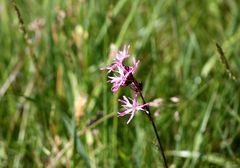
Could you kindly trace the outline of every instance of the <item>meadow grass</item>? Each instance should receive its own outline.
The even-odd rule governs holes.
[[[141,62],[136,75],[143,83],[143,93],[147,101],[151,101],[161,98],[164,102],[158,107],[151,109],[155,116],[155,120],[165,151],[168,162],[171,168],[176,167],[186,168],[193,167],[240,167],[240,102],[239,73],[240,61],[239,57],[240,49],[240,3],[236,0],[210,0],[206,1],[196,0],[171,0],[167,1],[141,0],[122,0],[116,1],[98,0],[73,0],[65,1],[55,0],[49,1],[19,0],[13,1],[1,0],[0,5],[0,146],[0,167],[159,167],[163,167],[163,162],[158,150],[158,145],[150,123],[144,113],[139,112],[130,124],[126,125],[127,118],[117,118],[117,113],[120,109],[117,100],[122,94],[131,95],[129,91],[123,89],[115,95],[111,93],[111,87],[107,82],[106,74],[99,70],[111,61],[108,54],[115,48],[121,49],[124,44],[131,44],[131,54],[136,56]],[[224,59],[216,46],[215,42],[219,44],[224,53]],[[171,97],[176,97],[180,100],[177,104],[171,101]],[[234,81],[229,72],[236,77]]]

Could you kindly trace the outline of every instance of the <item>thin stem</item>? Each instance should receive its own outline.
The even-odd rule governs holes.
[[[144,107],[146,108],[146,109],[149,113],[147,114],[149,119],[150,120],[154,130],[154,132],[157,138],[157,140],[159,144],[162,157],[163,157],[165,168],[169,168],[168,167],[167,161],[165,156],[163,147],[161,143],[159,134],[158,134],[156,126],[153,118],[148,105]],[[139,83],[137,81],[133,76],[133,74],[131,77],[132,81],[135,86],[135,89],[134,90],[138,93],[139,93],[140,96],[144,104],[146,104],[146,102],[143,96],[142,92],[142,88],[141,88]]]
[[[41,79],[40,77],[42,77],[41,74],[40,68],[38,64],[36,56],[33,49],[33,45],[31,39],[30,40],[29,35],[25,26],[25,24],[21,14],[18,6],[16,2],[16,0],[13,0],[11,1],[14,9],[17,15],[18,20],[20,29],[21,30],[25,41],[27,45],[27,50],[28,48],[29,52],[30,59],[32,59],[33,64],[36,69],[37,77],[39,77]]]
[[[149,113],[147,114],[150,120],[154,130],[155,134],[157,138],[157,140],[159,144],[162,157],[163,157],[165,168],[169,168],[168,167],[167,161],[165,156],[163,147],[161,143],[159,134],[158,134],[156,126],[153,118],[150,111],[149,106],[146,106],[146,108]],[[142,92],[139,92],[141,97],[144,104],[146,104],[146,102],[142,94]]]

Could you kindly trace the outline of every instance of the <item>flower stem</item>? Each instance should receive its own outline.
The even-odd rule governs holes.
[[[168,167],[167,161],[165,156],[163,147],[160,140],[159,134],[158,134],[156,126],[154,120],[150,111],[149,106],[146,106],[146,110],[150,113],[147,114],[150,120],[154,130],[155,134],[157,138],[157,140],[159,144],[162,157],[163,157],[165,168],[169,168]],[[139,93],[141,97],[144,104],[146,104],[146,102],[143,96],[141,90]]]
[[[148,115],[149,120],[150,120],[154,130],[154,132],[156,136],[158,143],[160,147],[161,154],[163,158],[164,162],[165,168],[169,168],[168,167],[167,161],[165,156],[163,147],[161,143],[159,134],[158,134],[156,126],[154,120],[150,111],[149,105],[145,106],[145,107],[148,112],[149,113],[145,113]],[[133,84],[134,88],[133,86],[132,88],[130,84],[130,88],[134,90],[135,92],[139,94],[143,102],[143,104],[146,104],[146,102],[143,96],[142,91],[142,84],[138,83],[138,82],[132,74],[131,73],[130,80]]]

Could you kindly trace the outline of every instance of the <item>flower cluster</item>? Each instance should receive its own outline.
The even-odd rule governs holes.
[[[136,80],[133,75],[138,67],[138,65],[140,61],[135,61],[137,60],[133,59],[133,66],[128,66],[124,65],[124,60],[130,57],[129,50],[130,46],[124,46],[123,50],[122,51],[118,51],[115,55],[114,61],[111,65],[101,69],[103,70],[107,70],[109,75],[108,78],[109,78],[108,82],[112,84],[112,92],[114,93],[118,91],[120,87],[129,86],[135,93],[134,92],[134,97],[133,99],[123,96],[123,99],[118,101],[124,104],[122,106],[124,110],[123,112],[118,112],[118,115],[121,116],[130,115],[130,117],[128,121],[127,120],[127,124],[131,121],[137,111],[140,110],[145,111],[147,114],[148,112],[146,109],[147,103],[143,104],[138,104],[137,99],[141,90],[141,86]]]
[[[149,110],[149,107],[150,103],[146,103],[144,98],[142,94],[142,84],[137,81],[134,76],[135,71],[138,67],[139,61],[134,60],[133,62],[133,66],[128,66],[124,65],[124,60],[130,57],[128,50],[129,50],[129,46],[124,46],[123,50],[122,51],[118,51],[115,55],[114,62],[109,66],[101,69],[104,70],[108,70],[109,78],[108,82],[110,82],[113,86],[112,85],[112,90],[114,93],[118,91],[120,87],[127,87],[127,86],[132,90],[134,91],[134,95],[133,99],[123,96],[123,99],[119,99],[119,100],[122,104],[123,111],[117,114],[121,117],[126,115],[130,115],[129,120],[128,118],[127,124],[131,123],[130,122],[133,118],[136,112],[140,110],[145,112],[150,120],[152,125],[159,144],[162,156],[164,160],[164,162],[165,168],[168,168],[167,162],[162,145],[161,144],[154,120]],[[143,104],[139,104],[137,101],[138,97],[142,98]],[[113,74],[112,76],[110,75]]]
[[[112,90],[114,93],[118,91],[121,86],[127,86],[130,80],[129,81],[129,77],[133,75],[138,67],[139,61],[134,60],[132,68],[131,66],[126,66],[123,64],[124,60],[130,56],[128,51],[130,47],[131,46],[124,46],[124,47],[123,51],[118,51],[115,56],[113,64],[107,67],[101,69],[104,70],[108,70],[108,73],[114,72],[114,76],[109,76],[109,82],[113,84],[112,89]]]

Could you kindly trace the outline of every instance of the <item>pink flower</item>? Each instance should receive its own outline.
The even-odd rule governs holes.
[[[114,63],[109,66],[100,69],[103,70],[108,70],[108,73],[113,72],[113,76],[109,76],[109,82],[113,84],[112,88],[112,92],[117,92],[120,87],[128,85],[127,82],[130,83],[132,82],[129,76],[134,74],[137,68],[140,61],[133,60],[133,66],[127,66],[123,65],[123,61],[130,56],[128,52],[128,51],[130,47],[125,45],[122,51],[118,51],[116,55],[115,53]]]
[[[134,58],[133,63],[133,67],[129,67],[129,68],[128,72],[132,73],[133,75],[138,67],[139,62],[140,63],[139,59],[137,62]]]
[[[112,90],[113,92],[117,92],[118,89],[126,83],[127,78],[129,74],[124,72],[125,70],[126,69],[122,66],[119,66],[117,67],[118,69],[119,70],[114,72],[118,73],[118,77],[115,73],[114,76],[109,76],[110,80],[108,82],[112,83],[113,85]]]
[[[108,73],[112,72],[118,67],[124,65],[122,64],[124,60],[130,56],[128,52],[128,51],[130,47],[129,45],[127,46],[125,45],[122,51],[118,51],[115,56],[114,61],[115,62],[111,65],[100,69],[103,70],[108,70]]]
[[[128,100],[125,96],[123,96],[123,100],[119,99],[120,102],[124,104],[121,106],[125,109],[124,110],[123,112],[118,112],[119,117],[120,116],[124,116],[129,114],[131,115],[127,122],[128,125],[129,123],[133,118],[136,112],[139,110],[145,111],[148,115],[149,112],[145,109],[143,108],[149,104],[145,103],[147,104],[138,104],[137,99],[137,94],[136,96],[135,94],[134,99],[129,98]],[[129,100],[131,100],[132,103],[131,104]]]
[[[125,44],[123,50],[124,51],[118,51],[118,53],[116,55],[115,62],[119,64],[122,64],[124,60],[130,56],[128,52],[130,47],[130,45],[126,46]]]
[[[125,86],[125,85],[130,74],[134,74],[137,68],[140,61],[134,61],[134,63],[133,67],[127,67],[123,65],[118,65],[117,67],[118,71],[113,71],[118,74],[118,77],[115,73],[114,76],[109,76],[110,80],[108,82],[112,83],[113,85],[112,90],[113,92],[117,92],[118,90],[121,86]]]
[[[108,73],[113,72],[118,65],[119,64],[113,63],[112,65],[105,67],[101,68],[101,70],[108,70]]]

